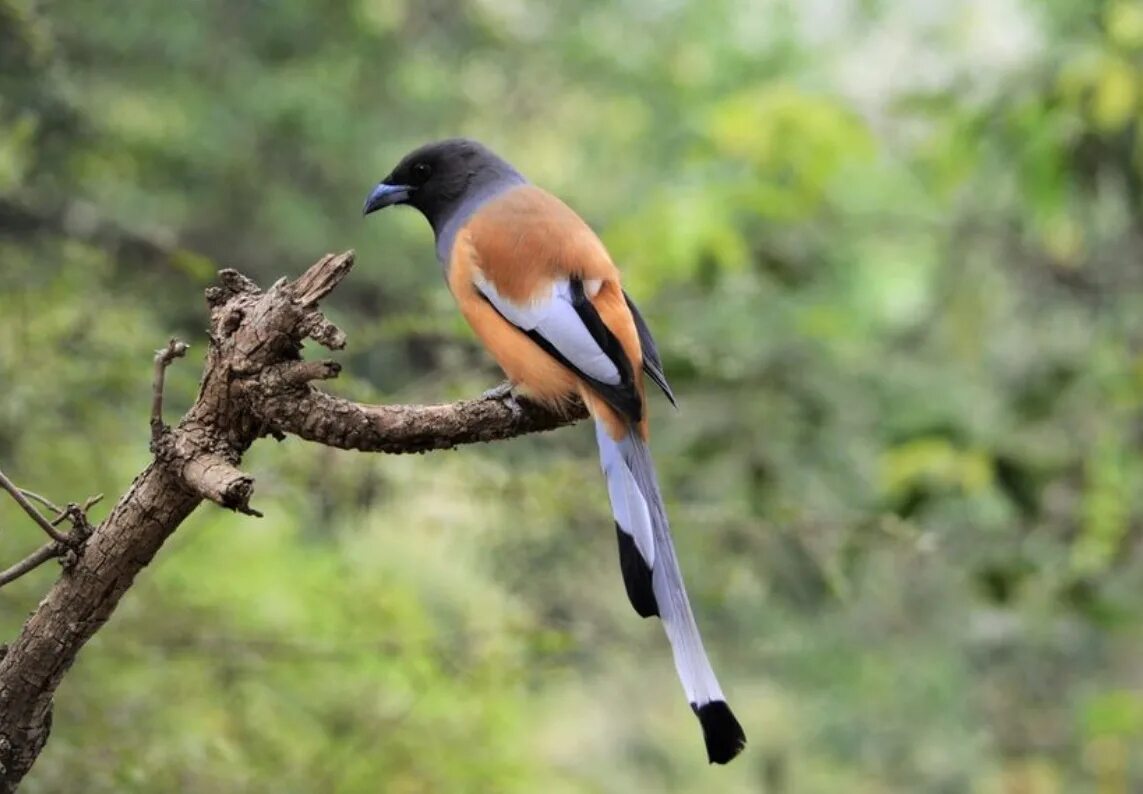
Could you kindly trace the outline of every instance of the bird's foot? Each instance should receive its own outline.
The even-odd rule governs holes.
[[[505,381],[481,394],[481,399],[490,400],[502,400],[507,397],[513,396],[514,385],[509,381]]]
[[[523,412],[523,408],[517,398],[515,390],[515,386],[511,381],[506,381],[484,392],[481,397],[486,400],[496,400],[501,402],[510,410],[512,414],[518,418]]]

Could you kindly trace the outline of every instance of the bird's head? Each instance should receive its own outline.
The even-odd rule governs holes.
[[[420,210],[434,227],[438,228],[470,197],[488,187],[494,187],[501,181],[519,182],[523,179],[510,165],[480,143],[469,139],[453,138],[424,145],[406,155],[367,197],[363,209],[365,215],[393,205],[406,204]]]

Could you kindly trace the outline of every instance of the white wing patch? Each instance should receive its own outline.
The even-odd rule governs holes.
[[[500,295],[492,284],[478,269],[474,268],[473,283],[505,319],[522,330],[538,332],[575,367],[586,375],[608,385],[619,385],[621,378],[618,368],[598,345],[574,308],[570,281],[564,280],[553,282],[550,290],[525,305],[520,305]],[[589,295],[596,294],[602,284],[597,279],[585,283],[585,292]]]

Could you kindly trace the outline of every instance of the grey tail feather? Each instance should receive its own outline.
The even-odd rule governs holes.
[[[745,734],[728,706],[706,654],[689,602],[677,560],[655,471],[648,447],[634,429],[621,441],[612,441],[601,424],[597,423],[601,460],[606,474],[620,541],[621,564],[630,599],[640,615],[659,614],[671,645],[677,672],[687,697],[703,728],[709,759],[712,763],[726,763],[738,754],[745,745]],[[625,491],[616,484],[625,482],[632,479],[641,499],[636,499],[638,509],[633,509],[616,493]],[[650,540],[641,535],[639,527],[649,517]],[[650,567],[651,594],[645,592],[645,569]],[[644,553],[640,546],[653,546],[649,553]],[[656,607],[653,613],[647,609],[649,602]]]
[[[620,567],[628,597],[635,611],[642,617],[651,617],[659,614],[653,586],[654,541],[649,508],[625,459],[619,443],[610,438],[602,424],[597,422],[596,428],[602,469],[605,475],[617,534]]]

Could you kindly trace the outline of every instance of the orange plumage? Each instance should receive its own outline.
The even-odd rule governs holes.
[[[648,437],[642,372],[642,353],[634,321],[622,293],[618,271],[601,241],[585,222],[563,202],[540,188],[528,185],[512,189],[484,205],[458,233],[449,268],[449,285],[465,318],[512,383],[528,396],[556,407],[579,395],[591,413],[605,423],[611,437],[618,439],[627,434],[627,423],[591,386],[536,345],[489,304],[476,287],[477,277],[482,275],[502,296],[523,305],[549,294],[553,281],[572,278],[598,283],[597,291],[588,297],[606,326],[618,339],[630,363],[644,411],[638,426],[641,436]]]

